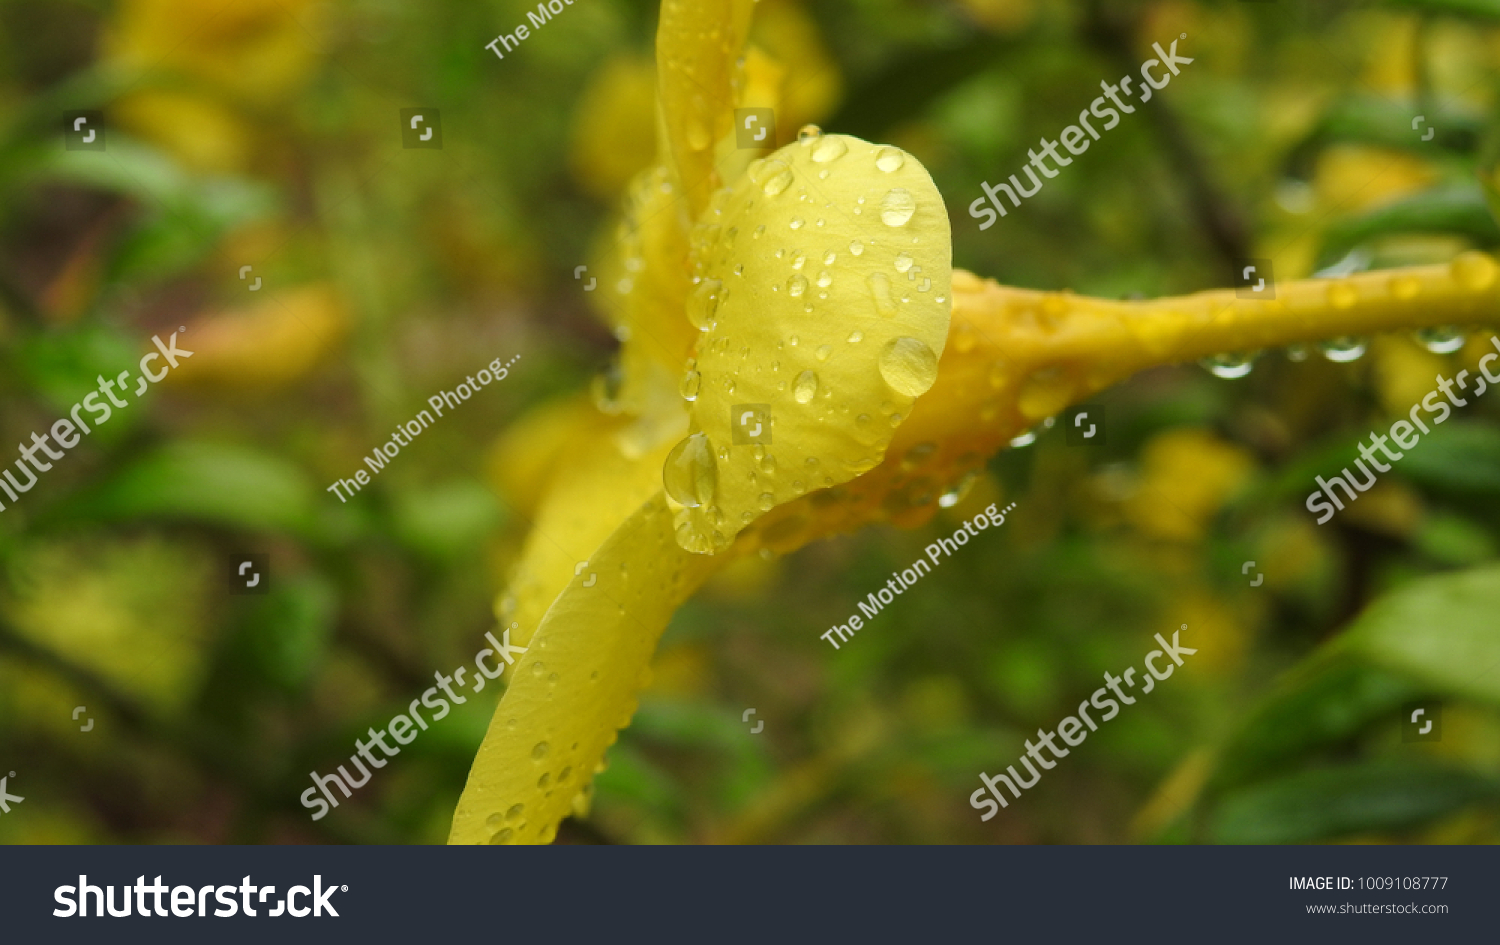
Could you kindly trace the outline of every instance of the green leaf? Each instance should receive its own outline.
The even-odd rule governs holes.
[[[316,487],[300,469],[277,457],[246,446],[187,441],[172,443],[138,461],[67,508],[67,515],[105,520],[156,518],[195,520],[239,528],[251,532],[284,531],[305,535],[315,530]]]
[[[1424,761],[1382,762],[1303,771],[1239,791],[1227,798],[1215,813],[1210,828],[1210,840],[1219,843],[1288,843],[1309,842],[1360,832],[1398,829],[1422,823],[1478,801],[1500,800],[1500,782],[1468,772],[1437,767]]]
[[[1441,492],[1470,495],[1500,495],[1500,430],[1493,426],[1449,421],[1431,432],[1414,448],[1408,452],[1396,468],[1404,476],[1421,485]]]
[[[304,686],[318,668],[332,638],[334,621],[337,615],[337,596],[332,584],[315,575],[300,575],[284,579],[274,578],[266,596],[251,599],[243,631],[247,654],[266,679],[287,690],[296,690]]]
[[[1295,670],[1261,706],[1225,748],[1213,780],[1220,787],[1245,783],[1322,747],[1350,739],[1376,718],[1384,717],[1420,692],[1420,686],[1398,674],[1369,667],[1341,655],[1328,656],[1324,650]]]
[[[1476,247],[1490,248],[1500,244],[1500,230],[1491,214],[1483,189],[1477,183],[1433,189],[1377,208],[1361,215],[1336,222],[1327,231],[1315,268],[1322,269],[1332,265],[1356,247],[1380,236],[1398,233],[1456,234],[1467,237]]]
[[[1500,705],[1500,634],[1496,616],[1500,611],[1500,565],[1420,580],[1374,603],[1359,617],[1340,642],[1349,652],[1370,663],[1409,676],[1427,688]]]

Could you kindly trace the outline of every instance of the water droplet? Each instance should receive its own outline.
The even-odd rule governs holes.
[[[771,493],[761,493],[758,499],[759,506],[762,511],[770,511],[775,505],[775,496]]]
[[[896,270],[900,273],[907,273],[912,269],[914,262],[913,257],[906,253],[902,252],[895,257],[894,264]]]
[[[864,250],[864,246],[862,242],[858,240],[855,240],[850,243],[849,249],[851,253],[856,256],[861,255]]]
[[[1416,339],[1429,351],[1436,354],[1447,354],[1460,350],[1466,344],[1466,337],[1458,328],[1451,326],[1441,326],[1421,329],[1416,332]]]
[[[533,748],[531,753],[533,760],[540,760],[545,757],[548,752],[550,746],[547,742],[543,741],[536,744]]]
[[[789,224],[790,229],[797,230],[805,225],[805,221],[801,218],[793,218]]]
[[[1354,361],[1363,356],[1367,349],[1368,343],[1367,339],[1351,336],[1340,336],[1321,342],[1319,346],[1325,358],[1336,363],[1345,363]]]
[[[832,275],[828,270],[824,270],[819,273],[816,284],[820,288],[826,288],[830,286],[832,281]]]
[[[805,255],[798,254],[794,259],[792,263],[793,270],[801,270],[805,264],[806,260]]]
[[[891,173],[900,169],[904,164],[904,153],[898,149],[887,147],[882,149],[878,152],[875,163],[878,169],[886,173]]]
[[[818,381],[817,375],[812,370],[807,370],[800,373],[794,384],[793,390],[794,398],[798,403],[805,404],[809,403],[817,393]]]
[[[1327,295],[1330,305],[1336,310],[1346,310],[1351,308],[1358,302],[1358,293],[1352,284],[1346,281],[1336,281],[1327,288]]]
[[[758,225],[752,234],[752,239],[759,239],[763,234],[765,230],[765,225]]]
[[[538,788],[544,790],[550,786],[551,782],[551,777],[550,773],[543,773],[539,778],[537,784]]]
[[[1454,259],[1450,265],[1450,270],[1455,280],[1465,289],[1475,292],[1486,290],[1494,283],[1497,272],[1497,265],[1491,257],[1479,251],[1470,251],[1461,254]]]
[[[887,193],[881,202],[881,216],[882,222],[891,227],[901,227],[908,223],[916,211],[916,203],[909,191],[903,188],[894,188]]]
[[[832,345],[824,344],[817,349],[815,355],[819,361],[826,361],[831,354],[832,350]]]
[[[788,165],[778,160],[769,160],[758,166],[752,165],[748,172],[752,182],[759,184],[767,196],[778,196],[793,183],[793,173]]]
[[[844,155],[847,151],[847,145],[842,137],[836,136],[830,136],[822,140],[814,149],[811,156],[812,160],[817,163],[829,163]]]
[[[790,296],[794,298],[799,298],[804,295],[808,287],[808,280],[803,276],[799,274],[790,278],[787,283],[787,289]]]
[[[506,813],[505,818],[508,821],[513,821],[520,817],[524,811],[525,807],[524,803],[517,803],[509,808]],[[543,747],[546,745],[543,742]]]
[[[709,441],[705,434],[698,433],[685,438],[671,451],[664,465],[663,474],[664,487],[669,496],[680,505],[694,509],[713,499],[717,486],[717,465],[712,453]]]
[[[491,845],[499,845],[508,843],[513,835],[513,831],[509,828],[504,828],[494,834],[489,841]]]
[[[931,348],[918,339],[904,336],[893,339],[887,343],[879,356],[878,367],[882,377],[893,390],[910,397],[919,396],[929,390],[936,379],[938,360]]]
[[[1009,446],[1013,448],[1018,448],[1028,446],[1035,442],[1037,438],[1037,433],[1033,430],[1029,430],[1013,438],[1009,442]]]
[[[691,323],[701,331],[710,331],[716,326],[716,314],[722,294],[722,283],[716,279],[705,279],[696,286],[690,298],[687,313]]]
[[[822,135],[821,128],[815,124],[806,124],[799,129],[798,134],[798,142],[805,143],[816,139]]]
[[[701,385],[701,374],[696,371],[688,371],[680,384],[680,392],[682,397],[689,402],[696,401]]]
[[[881,272],[870,273],[866,280],[877,312],[883,317],[893,317],[896,313],[896,306],[891,294],[891,285],[889,277]]]
[[[540,678],[546,673],[545,665],[543,662],[539,661],[532,665],[531,670],[534,677]]]
[[[830,266],[834,264],[837,258],[836,253],[830,251],[825,254],[823,261],[824,266]]]
[[[1257,353],[1223,353],[1201,359],[1200,364],[1216,376],[1221,378],[1232,379],[1243,377],[1251,373]]]
[[[863,336],[859,329],[851,332],[847,339],[847,343],[858,343],[863,340]]]
[[[962,476],[954,486],[940,495],[938,503],[941,508],[950,508],[962,501],[971,490],[978,477],[977,471],[970,471]]]

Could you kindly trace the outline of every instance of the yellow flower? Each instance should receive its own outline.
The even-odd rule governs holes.
[[[552,470],[514,579],[496,611],[515,643],[529,648],[516,664],[456,809],[449,841],[459,843],[549,842],[565,815],[587,812],[591,778],[635,709],[657,640],[675,609],[710,576],[745,553],[787,553],[814,539],[880,521],[911,527],[931,517],[939,494],[956,485],[1020,432],[1141,369],[1215,354],[1397,328],[1483,321],[1494,311],[1500,269],[1488,255],[1464,254],[1450,264],[1278,285],[1275,301],[1239,300],[1231,290],[1127,303],[1004,287],[952,268],[944,202],[920,162],[896,149],[813,129],[769,156],[736,149],[734,115],[751,91],[775,87],[765,54],[746,49],[752,0],[665,0],[657,38],[659,157],[630,190],[615,259],[599,280],[621,348],[620,367],[601,384],[607,417],[569,409],[554,415],[575,425],[566,447],[549,438],[546,457],[516,476],[535,495],[538,473]],[[1232,456],[1196,509],[1209,512],[1240,473]]]

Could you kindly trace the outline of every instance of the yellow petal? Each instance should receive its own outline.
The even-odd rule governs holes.
[[[660,116],[676,176],[686,195],[691,217],[698,217],[717,185],[714,144],[731,133],[735,98],[733,88],[734,66],[745,41],[755,0],[663,0],[657,37],[657,63],[660,88]]]
[[[693,237],[699,280],[689,301],[689,318],[704,331],[697,348],[698,395],[692,409],[692,433],[663,471],[667,493],[679,506],[679,538],[690,551],[721,551],[745,525],[767,510],[806,493],[847,481],[879,464],[892,437],[917,397],[932,387],[947,334],[950,309],[951,253],[949,224],[941,198],[922,164],[906,153],[839,134],[807,137],[754,164],[733,188],[718,195]],[[747,436],[756,422],[767,429],[755,437]]]
[[[675,544],[670,510],[659,494],[628,516],[592,559],[594,584],[585,588],[586,576],[576,575],[551,607],[525,653],[506,672],[512,676],[476,758],[454,816],[450,844],[549,842],[602,761],[604,752],[633,714],[658,638],[674,611],[723,560],[688,554]]]

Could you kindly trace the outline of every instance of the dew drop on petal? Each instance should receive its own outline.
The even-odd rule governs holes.
[[[847,145],[842,137],[836,136],[830,136],[821,140],[812,152],[811,159],[817,163],[829,163],[844,155],[847,151]]]
[[[894,265],[896,270],[900,273],[907,273],[912,269],[914,262],[913,257],[903,251],[895,256]]]
[[[855,240],[850,243],[849,249],[852,255],[858,256],[862,254],[864,250],[864,246],[862,242],[858,240]]]
[[[794,298],[800,298],[806,293],[808,286],[808,280],[803,276],[798,274],[791,277],[787,283],[787,289],[790,296]]]
[[[891,227],[900,227],[905,225],[910,221],[916,210],[916,204],[915,200],[909,191],[903,188],[894,188],[887,193],[881,201],[881,216],[882,222]]]
[[[701,388],[701,374],[696,371],[688,371],[684,377],[680,387],[680,395],[689,402],[695,401]]]
[[[904,164],[904,153],[898,149],[887,147],[882,149],[878,152],[875,163],[878,169],[886,173],[891,173],[900,169]]]
[[[716,315],[722,292],[722,283],[716,279],[705,279],[697,285],[690,296],[687,313],[692,324],[701,331],[711,331],[716,325]]]
[[[881,376],[893,390],[910,397],[916,397],[927,391],[936,380],[938,360],[931,348],[918,339],[903,336],[891,340],[883,348],[879,357],[878,365]]]
[[[812,370],[807,370],[800,373],[794,384],[793,390],[794,398],[798,403],[805,404],[809,403],[816,394],[818,386],[818,377]]]
[[[696,508],[712,500],[717,488],[717,465],[712,453],[709,441],[705,434],[697,433],[686,438],[674,447],[665,462],[663,472],[663,485],[668,495],[681,506]]]

